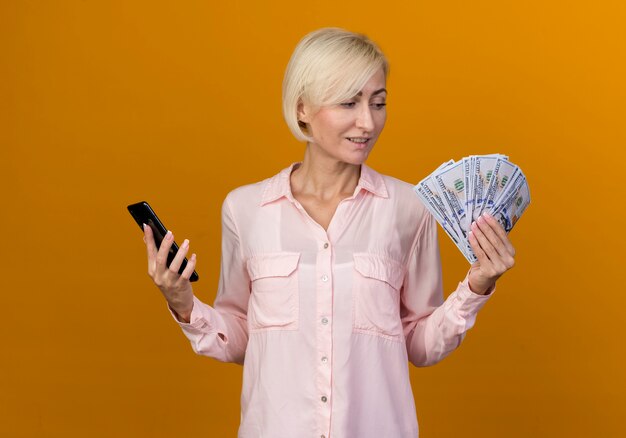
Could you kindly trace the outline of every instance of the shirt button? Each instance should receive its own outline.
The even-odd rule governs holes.
[[[326,396],[322,396],[321,399],[321,401],[325,403],[327,402],[327,398]]]
[[[321,358],[322,363],[326,363],[328,362],[328,358],[324,356],[324,357]]]
[[[325,282],[328,281],[328,277],[327,275],[323,275],[321,278],[321,280]]]
[[[328,319],[325,317],[324,316],[321,320],[321,323],[324,325],[328,324]]]
[[[323,249],[327,249],[329,245],[328,243],[325,243],[323,247],[325,248]]]

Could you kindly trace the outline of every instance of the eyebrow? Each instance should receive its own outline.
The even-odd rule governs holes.
[[[387,90],[384,88],[380,88],[382,89],[377,90],[372,93],[372,96],[374,96],[384,92],[387,93]],[[362,96],[362,91],[360,91],[355,95],[359,96]]]

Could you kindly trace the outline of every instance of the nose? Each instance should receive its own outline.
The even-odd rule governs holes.
[[[369,133],[373,130],[374,126],[372,111],[368,103],[363,103],[357,114],[356,127],[365,131]]]

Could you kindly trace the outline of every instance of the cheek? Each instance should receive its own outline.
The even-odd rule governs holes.
[[[379,116],[377,119],[377,123],[378,131],[380,132],[383,128],[385,126],[386,120],[386,112],[382,113],[384,114],[379,115]]]
[[[341,134],[341,133],[346,127],[349,123],[345,121],[345,117],[341,117],[335,114],[324,114],[317,118],[315,125],[316,130],[318,135],[324,137],[329,137]]]

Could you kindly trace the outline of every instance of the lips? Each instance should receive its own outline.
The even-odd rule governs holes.
[[[369,143],[370,139],[371,138],[359,137],[347,137],[349,138],[345,138],[354,145],[360,148],[364,147]]]

